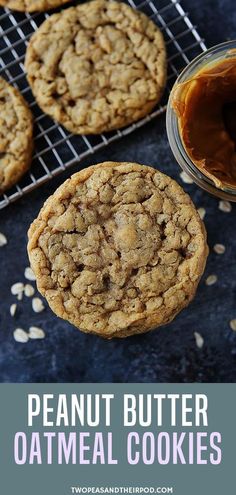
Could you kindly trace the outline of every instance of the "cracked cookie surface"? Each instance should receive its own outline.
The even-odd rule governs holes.
[[[62,6],[72,0],[0,0],[0,5],[8,8],[14,10],[24,12],[33,12],[46,11],[57,7]]]
[[[32,37],[28,45],[25,65],[28,79],[35,97],[42,110],[75,134],[95,134],[123,127],[143,117],[152,110],[160,99],[166,82],[166,56],[165,45],[161,31],[147,16],[123,3],[113,1],[95,0],[88,3],[72,7],[50,17],[44,22]]]
[[[151,167],[130,163],[106,162],[83,170],[75,174],[57,189],[55,193],[46,201],[37,218],[30,227],[28,249],[31,265],[36,276],[38,289],[47,300],[53,311],[85,332],[91,332],[108,338],[117,337],[124,337],[137,333],[142,333],[171,321],[180,310],[187,306],[194,296],[199,281],[204,269],[208,251],[204,225],[189,197],[175,181]]]
[[[31,112],[20,92],[8,83],[2,78],[0,78],[0,194],[14,185],[29,168],[31,163],[33,146],[33,120]]]

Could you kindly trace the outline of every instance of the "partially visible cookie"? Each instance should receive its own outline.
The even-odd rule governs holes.
[[[0,0],[0,5],[8,8],[13,10],[25,12],[47,11],[47,10],[61,6],[62,6],[66,3],[67,3],[72,0]]]
[[[33,145],[33,120],[31,112],[20,92],[8,83],[2,78],[0,78],[0,194],[15,184],[16,184],[23,174],[27,171],[31,164]]]
[[[25,65],[28,79],[35,97],[42,110],[75,134],[95,134],[123,127],[143,117],[151,111],[161,98],[166,81],[166,53],[164,40],[160,29],[144,14],[121,2],[101,0],[95,0],[65,10],[48,18],[33,35],[28,45]]]
[[[53,311],[85,332],[91,332],[106,338],[125,337],[138,333],[142,333],[171,321],[194,297],[199,281],[204,269],[208,252],[204,225],[189,197],[175,181],[153,168],[133,163],[120,163],[108,162],[90,167],[75,174],[68,180],[47,200],[36,219],[30,227],[28,249],[31,265],[36,277],[38,289],[47,300]]]

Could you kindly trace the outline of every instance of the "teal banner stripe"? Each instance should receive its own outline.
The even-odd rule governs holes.
[[[9,495],[20,493],[27,495],[68,495],[72,493],[88,494],[133,493],[144,494],[173,493],[177,495],[222,495],[228,491],[233,493],[235,484],[235,450],[236,384],[83,384],[1,384],[0,431],[0,461],[1,465],[0,492]]]

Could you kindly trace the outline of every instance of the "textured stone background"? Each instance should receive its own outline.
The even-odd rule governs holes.
[[[0,381],[5,382],[193,382],[236,382],[236,333],[229,328],[229,321],[236,317],[236,237],[235,233],[236,205],[230,214],[219,211],[218,200],[202,191],[195,185],[184,185],[185,190],[189,192],[197,207],[204,207],[207,213],[205,219],[210,249],[216,243],[223,243],[226,247],[226,253],[220,256],[211,251],[205,274],[193,303],[177,317],[173,323],[152,333],[142,336],[107,342],[93,336],[84,335],[70,325],[54,316],[49,308],[37,315],[31,309],[30,301],[26,298],[19,305],[17,316],[13,320],[9,314],[9,308],[14,299],[10,292],[11,285],[17,281],[23,281],[24,268],[28,265],[26,250],[26,234],[29,224],[37,214],[43,202],[68,175],[76,170],[76,167],[67,172],[0,212],[0,231],[8,237],[8,245],[0,249]],[[181,182],[179,176],[180,170],[173,157],[168,145],[165,129],[165,115],[129,136],[83,162],[84,166],[107,160],[128,160],[153,165]],[[236,38],[236,19],[235,0],[182,0],[182,4],[189,13],[192,21],[205,39],[208,46],[230,39]],[[26,329],[31,325],[38,325],[46,331],[46,338],[42,341],[31,341],[26,344],[16,343],[13,338],[14,327],[22,327]],[[206,287],[204,280],[210,274],[217,274],[218,281],[213,287]],[[194,334],[197,330],[204,338],[204,346],[200,350],[196,345]]]

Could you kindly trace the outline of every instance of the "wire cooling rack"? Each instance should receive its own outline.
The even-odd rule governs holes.
[[[32,15],[16,13],[0,7],[0,74],[12,84],[19,89],[28,102],[35,117],[35,153],[30,171],[26,174],[20,182],[5,194],[0,195],[0,210],[6,206],[74,164],[79,162],[87,156],[128,134],[165,111],[169,92],[176,78],[184,66],[202,51],[206,49],[205,45],[181,4],[179,0],[126,0],[132,7],[137,8],[146,14],[161,28],[166,41],[168,53],[168,81],[166,91],[161,102],[150,115],[125,129],[96,136],[74,136],[69,133],[50,118],[41,112],[34,99],[26,79],[24,69],[24,60],[27,43],[33,33],[49,14],[36,14]]]

